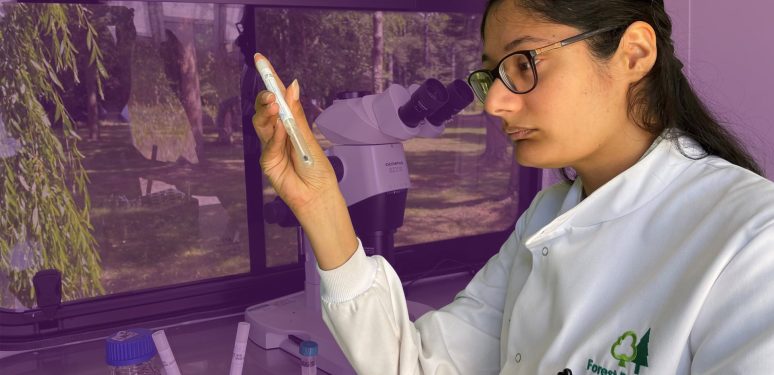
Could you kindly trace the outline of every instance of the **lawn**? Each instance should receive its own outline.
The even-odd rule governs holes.
[[[192,142],[189,133],[173,127],[162,129],[131,128],[127,123],[104,123],[100,141],[80,142],[90,180],[89,191],[93,203],[91,213],[103,269],[102,280],[108,294],[240,273],[249,271],[248,239],[246,215],[243,154],[241,140],[230,146],[218,144],[215,128],[205,128],[204,159],[195,164],[182,160],[190,157]],[[485,145],[485,130],[480,115],[458,116],[437,139],[415,139],[404,142],[412,186],[409,191],[404,224],[395,234],[395,247],[501,230],[512,224],[516,212],[517,196],[508,189],[511,160],[481,160]],[[297,234],[295,229],[266,224],[265,231],[267,242],[266,262],[270,266],[295,262],[297,258]],[[273,200],[276,195],[264,177],[264,203]],[[174,161],[152,161],[151,143],[157,143],[156,157]],[[331,145],[314,127],[318,141],[324,149]],[[159,116],[158,111],[148,111],[147,116]],[[137,124],[150,123],[141,121],[132,118]]]

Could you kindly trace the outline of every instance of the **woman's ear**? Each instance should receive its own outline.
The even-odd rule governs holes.
[[[657,55],[657,44],[655,31],[651,25],[642,21],[635,21],[625,31],[620,41],[616,56],[617,64],[626,79],[633,83],[637,82],[649,73],[655,63]]]

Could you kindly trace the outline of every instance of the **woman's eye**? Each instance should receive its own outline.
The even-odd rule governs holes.
[[[527,63],[522,69],[525,71],[530,70],[532,70],[532,66],[529,66],[531,65]],[[541,61],[542,60],[540,60],[534,60],[534,64],[535,70]]]
[[[521,71],[528,71],[532,69],[532,68],[531,64],[527,61],[523,61],[525,62],[520,62],[517,64],[517,68]],[[541,60],[535,60],[534,63],[536,67],[539,64]]]

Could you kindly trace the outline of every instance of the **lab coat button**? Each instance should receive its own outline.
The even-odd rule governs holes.
[[[520,362],[522,358],[522,357],[521,353],[517,353],[515,356],[515,361],[516,363],[520,363]]]
[[[548,247],[544,247],[542,250],[542,254],[543,256],[547,256],[549,251]]]

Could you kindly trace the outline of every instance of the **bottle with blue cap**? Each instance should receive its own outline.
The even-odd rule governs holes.
[[[318,353],[318,344],[313,341],[303,341],[300,345],[299,350],[301,357],[301,375],[317,375],[316,357]]]
[[[146,329],[138,328],[133,328],[117,332],[106,340],[106,361],[110,368],[109,374],[114,375],[160,375],[160,372],[154,366],[152,362],[153,357],[157,354],[151,331]]]

